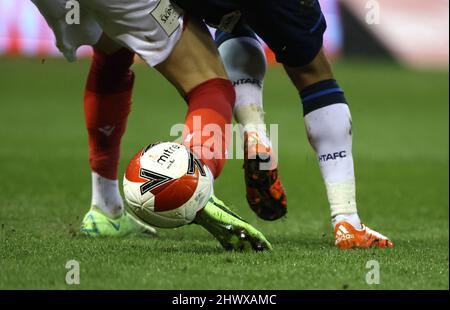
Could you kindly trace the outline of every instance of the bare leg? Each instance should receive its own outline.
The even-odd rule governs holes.
[[[327,79],[333,79],[333,74],[329,63],[322,49],[311,63],[305,66],[299,67],[290,67],[284,66],[285,70],[298,91],[301,91],[308,86]]]
[[[176,45],[170,56],[162,63],[154,67],[174,85],[183,96],[185,95],[196,86],[208,80],[215,78],[228,79],[216,47],[209,34],[206,26],[198,21],[191,19],[180,40]]]

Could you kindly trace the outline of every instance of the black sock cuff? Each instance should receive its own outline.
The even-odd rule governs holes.
[[[329,79],[318,82],[307,87],[300,92],[301,99],[303,104],[304,116],[313,111],[330,105],[339,103],[343,103],[347,104],[344,94],[343,90],[339,86],[336,80],[332,79]]]

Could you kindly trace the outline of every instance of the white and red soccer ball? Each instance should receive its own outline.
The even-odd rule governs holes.
[[[185,225],[193,221],[198,211],[205,206],[212,193],[212,177],[207,168],[193,155],[191,151],[181,144],[169,142],[153,144],[139,151],[130,162],[126,171],[123,182],[125,199],[132,214],[142,221],[156,227],[167,228],[173,228]]]

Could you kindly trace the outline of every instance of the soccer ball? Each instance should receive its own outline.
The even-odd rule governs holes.
[[[182,226],[192,222],[197,214],[206,204],[212,193],[212,176],[207,167],[200,162],[190,150],[181,144],[170,142],[164,142],[150,145],[141,150],[133,157],[128,166],[123,181],[125,199],[132,214],[144,222],[156,227],[165,228],[173,228]]]

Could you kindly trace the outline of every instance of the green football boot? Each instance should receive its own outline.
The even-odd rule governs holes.
[[[206,204],[205,208],[198,213],[194,223],[201,225],[217,239],[226,250],[237,250],[241,251],[252,250],[259,251],[272,250],[272,246],[263,234],[230,210],[223,202],[213,195]]]
[[[121,217],[114,219],[107,216],[94,206],[93,205],[82,221],[80,230],[82,234],[95,237],[123,237],[132,234],[139,234],[152,235],[156,234],[156,230],[154,228],[139,222],[126,212],[124,212]]]

